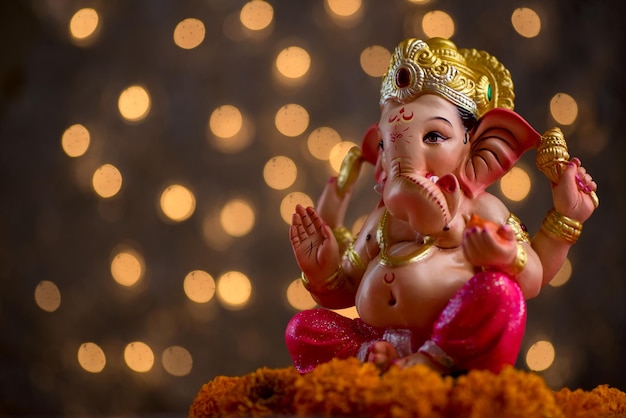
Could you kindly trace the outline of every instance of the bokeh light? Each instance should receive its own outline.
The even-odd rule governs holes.
[[[503,195],[510,200],[515,201],[520,201],[526,198],[530,192],[531,188],[531,180],[527,171],[520,167],[514,167],[500,179],[500,189]]]
[[[293,160],[285,156],[275,156],[268,161],[264,166],[263,175],[266,184],[270,187],[277,190],[282,190],[288,188],[295,182],[297,175],[297,168]]]
[[[153,351],[146,343],[139,341],[128,343],[124,350],[124,359],[127,366],[132,370],[139,373],[144,373],[150,371],[153,367],[155,358]]]
[[[563,264],[557,273],[554,277],[549,284],[554,287],[559,287],[567,283],[570,279],[573,271],[571,261],[567,257]]]
[[[307,140],[307,150],[317,159],[325,161],[330,159],[331,152],[334,146],[341,142],[341,136],[333,129],[329,127],[320,127],[311,132]]]
[[[126,249],[116,252],[112,259],[110,269],[112,277],[120,285],[128,287],[135,285],[143,277],[145,269],[145,265],[143,257],[136,251],[129,249]]]
[[[56,284],[51,281],[43,280],[36,286],[34,295],[36,304],[43,310],[49,312],[53,312],[57,310],[60,306],[61,302],[61,294],[59,289]]]
[[[298,310],[303,310],[310,309],[314,308],[317,304],[313,299],[309,291],[305,289],[300,279],[296,279],[290,283],[287,289],[286,293],[286,297],[289,305]]]
[[[303,48],[296,46],[290,46],[280,51],[275,62],[276,68],[282,76],[292,79],[303,77],[309,70],[311,63],[311,58],[308,52]]]
[[[578,115],[578,105],[575,99],[571,96],[565,93],[557,93],[552,98],[550,102],[550,112],[555,121],[563,125],[570,125],[574,123]]]
[[[425,14],[422,20],[422,29],[427,37],[435,37],[450,38],[454,35],[455,29],[454,21],[450,15],[443,11],[439,10],[433,10]]]
[[[339,172],[341,165],[345,157],[351,148],[357,145],[353,142],[347,141],[342,141],[334,146],[331,150],[330,155],[330,164],[335,173]]]
[[[104,164],[95,171],[92,178],[92,185],[95,192],[102,198],[109,198],[115,196],[120,190],[122,186],[122,176],[120,171],[113,164]]]
[[[362,4],[362,0],[325,0],[325,4],[328,11],[335,15],[339,17],[349,17],[355,15],[361,8]]]
[[[200,270],[194,270],[187,274],[184,280],[183,285],[185,295],[192,301],[198,303],[205,303],[210,301],[215,295],[216,284],[212,276],[207,272]]]
[[[75,12],[70,20],[69,27],[69,32],[72,39],[80,44],[93,38],[98,33],[100,19],[97,11],[92,8],[84,8]]]
[[[150,111],[151,107],[151,99],[149,93],[143,86],[137,85],[133,85],[122,91],[118,100],[118,109],[121,115],[126,121],[133,122],[139,122],[146,118]]]
[[[541,30],[541,20],[538,14],[533,9],[522,7],[514,10],[511,17],[511,21],[515,31],[524,37],[529,38],[537,37]]]
[[[243,121],[243,117],[239,109],[232,105],[222,105],[214,110],[211,115],[209,121],[209,128],[214,135],[221,138],[230,138],[235,136],[242,129]]]
[[[85,342],[78,348],[77,359],[80,366],[86,371],[93,373],[100,373],[104,368],[106,364],[106,357],[104,351],[96,344],[92,342]]]
[[[391,52],[384,47],[376,45],[365,48],[360,55],[360,65],[364,72],[370,76],[375,77],[382,77],[387,70],[391,56]]]
[[[194,194],[187,188],[179,184],[174,184],[167,187],[162,193],[160,199],[160,207],[163,213],[168,218],[173,221],[180,222],[186,220],[194,213],[196,205],[196,200]]]
[[[230,105],[223,105],[214,110],[210,116],[207,131],[209,142],[217,149],[222,152],[231,154],[239,152],[245,148],[252,142],[254,131],[254,126],[252,120],[244,115],[237,107]]]
[[[352,307],[334,310],[334,312],[335,312],[345,317],[352,319],[359,318],[359,315],[357,310],[354,306]]]
[[[188,375],[191,371],[193,366],[193,360],[190,352],[186,348],[179,346],[172,346],[164,349],[162,356],[162,364],[167,373],[174,376],[180,377]]]
[[[205,37],[206,30],[203,22],[196,18],[187,18],[178,23],[174,30],[173,37],[174,43],[182,49],[191,49],[195,48],[201,44]]]
[[[234,199],[225,204],[220,213],[220,222],[223,229],[226,233],[234,237],[241,237],[248,234],[254,226],[255,222],[255,210],[249,202],[243,199]]]
[[[542,340],[532,345],[527,352],[526,359],[527,366],[534,371],[542,371],[548,369],[553,364],[555,357],[555,349],[551,342]]]
[[[295,137],[300,135],[307,129],[309,122],[309,115],[306,109],[298,104],[288,104],[281,107],[277,112],[275,118],[275,125],[279,132],[288,137]]]
[[[70,157],[78,157],[84,155],[88,149],[90,144],[90,132],[81,124],[74,124],[65,130],[62,136],[61,142],[63,151]]]
[[[217,281],[217,297],[222,306],[231,310],[238,310],[244,308],[249,302],[252,295],[252,285],[250,279],[244,274],[238,271],[229,271],[220,276]]]
[[[240,12],[240,22],[248,29],[256,31],[262,30],[268,27],[272,23],[273,17],[273,7],[268,2],[261,0],[252,0],[243,6]]]
[[[313,206],[313,201],[307,194],[300,192],[292,192],[283,198],[280,205],[280,215],[284,222],[290,225],[292,221],[292,216],[295,211],[296,205],[300,204],[301,205],[306,208],[307,207]]]

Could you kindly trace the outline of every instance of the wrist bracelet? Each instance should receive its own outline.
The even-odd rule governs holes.
[[[341,266],[339,266],[336,271],[324,280],[321,286],[321,290],[314,290],[315,292],[320,293],[334,291],[342,287],[345,282],[346,278],[343,274],[343,270]],[[301,279],[302,283],[306,290],[310,292],[312,291],[311,283],[304,273],[303,271],[301,274]]]
[[[575,243],[581,235],[582,229],[582,223],[567,217],[559,213],[556,209],[552,208],[547,214],[542,223],[541,227],[547,234],[571,244]]]

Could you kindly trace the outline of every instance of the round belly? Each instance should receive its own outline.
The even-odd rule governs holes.
[[[436,249],[424,259],[406,265],[389,267],[379,264],[377,259],[371,262],[363,277],[356,296],[356,305],[361,319],[373,326],[392,328],[408,328],[428,334],[432,331],[432,326],[453,295],[474,275],[473,267],[466,261],[460,249],[446,250]]]

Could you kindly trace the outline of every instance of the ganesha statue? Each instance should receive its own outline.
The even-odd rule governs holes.
[[[513,110],[514,92],[510,73],[497,59],[484,51],[457,48],[449,39],[435,38],[427,40],[407,39],[396,48],[381,85],[381,119],[366,132],[361,147],[354,147],[345,159],[338,177],[331,177],[315,208],[296,206],[289,235],[303,283],[320,307],[295,314],[285,332],[286,344],[296,368],[303,374],[334,358],[356,357],[376,364],[383,372],[392,366],[424,364],[443,373],[456,373],[478,368],[497,371],[517,360],[526,322],[526,300],[534,297],[555,276],[582,230],[582,226],[598,205],[597,186],[576,157],[571,159],[558,127],[541,135]],[[551,180],[553,203],[538,231],[531,237],[519,219],[508,210],[502,201],[485,190],[513,167],[525,151],[537,149],[537,165]],[[374,164],[375,190],[381,197],[355,236],[343,224],[354,182],[362,162]],[[358,317],[353,319],[342,316],[332,310],[356,306]]]

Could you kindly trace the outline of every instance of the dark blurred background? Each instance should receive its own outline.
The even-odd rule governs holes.
[[[625,257],[624,120],[624,20],[617,0],[506,1],[380,1],[268,0],[270,16],[266,5],[242,0],[149,1],[145,0],[10,0],[0,6],[0,415],[185,415],[199,387],[217,375],[242,375],[263,366],[286,367],[291,363],[283,342],[284,325],[296,311],[311,304],[295,283],[299,273],[289,245],[285,215],[296,202],[316,199],[333,170],[329,161],[312,157],[311,147],[319,127],[330,127],[345,141],[357,143],[369,125],[378,120],[379,65],[362,57],[362,51],[390,51],[405,37],[449,36],[458,46],[488,50],[511,70],[516,89],[516,110],[540,132],[557,125],[564,130],[572,156],[578,156],[599,185],[600,207],[586,224],[581,239],[570,251],[571,274],[564,273],[562,286],[548,286],[528,304],[528,328],[517,367],[538,370],[550,386],[590,389],[604,383],[626,390],[626,288],[621,264]],[[496,185],[492,190],[535,232],[551,203],[548,181],[535,168],[532,151],[519,164],[531,181],[530,193],[520,201],[509,200]],[[277,55],[289,45],[306,50],[311,61],[306,74],[289,81],[275,71]],[[348,217],[355,222],[375,201],[370,171],[363,172]],[[238,137],[220,139],[219,117],[236,108],[244,125]],[[555,98],[573,99],[577,109],[572,120],[559,123],[550,104]],[[149,108],[140,115],[146,97],[122,94],[130,86],[138,86],[149,95]],[[297,114],[279,111],[285,104],[297,104],[307,111],[308,120]],[[237,128],[237,117],[222,119],[222,129]],[[522,8],[532,11],[514,24],[512,17]],[[270,185],[272,163],[279,186]]]

